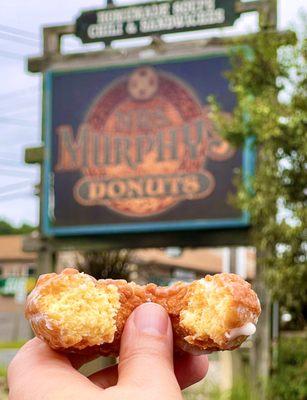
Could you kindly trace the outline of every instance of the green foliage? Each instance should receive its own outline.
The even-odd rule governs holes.
[[[6,368],[0,365],[0,400],[7,400],[8,398],[8,392],[7,381],[6,377],[7,373]]]
[[[252,393],[253,393],[253,390],[250,384],[247,379],[242,379],[235,382],[229,395],[229,400],[254,400],[255,398]]]
[[[22,347],[26,342],[25,340],[19,340],[21,341],[7,342],[0,342],[0,350],[3,349],[18,349]]]
[[[266,400],[303,400],[307,398],[307,341],[306,337],[300,337],[282,338],[278,346],[278,367],[272,374],[268,380],[266,396]],[[224,392],[217,386],[212,385],[205,379],[202,385],[195,390],[189,389],[183,393],[186,400],[244,400],[259,400],[258,394],[254,393],[251,381],[248,377],[247,370],[241,378],[234,383],[232,389]]]
[[[268,400],[302,400],[307,398],[307,340],[304,338],[289,338],[280,340],[278,359],[278,367],[276,371],[274,371],[268,386]]]
[[[271,290],[274,298],[279,300],[281,304],[298,312],[306,305],[307,293],[306,225],[307,221],[306,195],[307,131],[307,80],[306,67],[307,41],[297,44],[294,34],[281,35],[276,33],[261,32],[250,41],[234,48],[231,56],[233,68],[228,74],[231,89],[237,97],[237,104],[231,115],[224,116],[214,99],[210,99],[212,110],[211,116],[218,131],[228,140],[236,146],[242,146],[248,138],[252,137],[257,149],[257,159],[255,176],[248,179],[252,190],[240,184],[236,204],[240,209],[247,210],[250,214],[253,227],[253,240],[260,257],[259,263],[264,267],[268,286]]]
[[[5,366],[1,365],[0,366],[0,377],[6,377],[7,373],[7,368]]]
[[[197,385],[196,387],[194,386],[183,391],[183,398],[186,400],[229,400],[229,398],[228,393],[223,393],[219,386],[209,381],[209,382],[205,379],[202,383]]]
[[[186,390],[184,393],[184,399],[187,400],[250,400],[257,400],[257,397],[253,395],[253,391],[249,381],[246,379],[236,380],[231,390],[224,391],[220,389],[218,385],[210,385],[205,379],[203,384],[197,389]]]
[[[0,220],[0,235],[11,235],[24,234],[28,234],[32,232],[35,228],[35,227],[25,223],[18,227],[16,227],[4,220]]]

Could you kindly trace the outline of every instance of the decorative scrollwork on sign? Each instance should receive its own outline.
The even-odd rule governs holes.
[[[232,156],[234,151],[229,145],[217,135],[209,116],[209,109],[203,106],[191,87],[174,75],[153,67],[143,66],[133,70],[128,74],[114,80],[98,96],[90,106],[88,112],[75,137],[71,126],[59,126],[57,130],[59,137],[58,161],[56,167],[57,172],[77,170],[83,175],[74,186],[74,199],[82,206],[105,206],[122,215],[138,217],[146,217],[161,213],[173,207],[184,200],[194,200],[210,196],[215,189],[215,178],[205,167],[207,158],[217,161],[222,161]]]

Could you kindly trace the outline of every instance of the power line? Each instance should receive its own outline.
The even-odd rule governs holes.
[[[8,169],[2,168],[0,166],[0,175],[11,176],[24,177],[30,173],[30,175],[35,176],[31,174],[35,173],[35,171],[25,171],[12,169]]]
[[[32,92],[31,91],[39,89],[40,92],[40,89],[36,87],[38,86],[30,86],[30,87],[17,90],[8,92],[0,96],[0,100],[5,99],[3,100],[9,99],[13,97],[20,96],[24,93],[28,94]]]
[[[14,199],[29,197],[34,198],[35,196],[36,195],[32,192],[16,192],[15,194],[11,194],[0,196],[0,202],[5,201],[16,200]]]
[[[19,168],[20,167],[28,167],[30,166],[26,164],[22,161],[24,160],[19,160],[19,161],[15,159],[15,160],[7,158],[2,158],[0,154],[0,165],[2,162],[2,164]]]
[[[12,34],[24,36],[26,36],[33,39],[38,40],[37,37],[37,35],[31,32],[20,29],[13,27],[1,24],[0,25],[0,30],[8,32]]]
[[[6,104],[1,104],[1,99],[0,102],[0,114],[3,113],[7,113],[18,112],[27,109],[32,108],[39,107],[41,103],[37,98],[30,97],[19,102],[18,100],[5,103]],[[1,114],[0,117],[2,116]]]
[[[0,53],[0,57],[8,58],[13,59],[24,60],[25,56],[21,56],[20,54],[12,52],[5,51],[1,50]]]
[[[35,108],[39,109],[37,108],[41,105],[37,103],[39,102],[30,102],[29,104],[29,100],[27,103],[14,103],[10,104],[6,107],[0,108],[0,118],[3,117],[9,117],[13,115],[26,112],[29,113],[28,109]]]
[[[0,155],[0,163],[12,166],[21,166],[23,165],[21,161],[13,160],[12,159],[2,158]]]
[[[29,121],[15,118],[3,117],[1,117],[0,120],[0,124],[11,124],[21,126],[29,126],[33,127],[37,125],[35,124],[37,123]]]
[[[7,194],[6,192],[17,191],[14,189],[17,189],[23,186],[27,186],[29,185],[33,186],[33,182],[29,180],[24,180],[26,181],[23,181],[16,183],[0,187],[0,196],[1,196],[4,194],[2,193]]]
[[[7,112],[1,113],[0,111],[0,118],[4,117],[5,118],[10,117],[8,118],[15,117],[13,118],[18,117],[16,118],[22,117],[20,118],[27,117],[29,114],[30,111],[31,115],[36,117],[36,108],[34,107],[24,107],[26,108],[21,108],[17,110],[12,110],[11,112]]]
[[[1,171],[5,172],[9,172],[26,173],[35,173],[35,171],[30,169],[31,170],[26,170],[23,168],[33,168],[33,165],[32,165],[22,164],[24,165],[17,166],[13,166],[13,169],[12,166],[3,166],[5,165],[0,166],[0,173]],[[6,169],[7,168],[9,169]]]
[[[29,92],[28,94],[24,93],[23,95],[19,95],[13,96],[7,99],[1,98],[0,99],[0,113],[1,111],[5,112],[13,110],[11,109],[22,108],[26,108],[31,107],[34,105],[38,105],[41,103],[40,98],[40,92]]]
[[[0,32],[0,39],[16,42],[17,43],[29,45],[37,48],[39,44],[39,43],[31,39],[27,39],[22,37],[14,36],[10,34]]]
[[[20,157],[20,154],[14,153],[0,152],[0,157],[7,157],[15,159]]]

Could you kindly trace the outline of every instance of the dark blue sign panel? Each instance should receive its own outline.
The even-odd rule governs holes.
[[[107,233],[163,231],[239,227],[248,227],[248,217],[229,204],[229,195],[235,193],[233,178],[235,169],[242,167],[245,176],[252,173],[252,160],[250,149],[235,150],[218,135],[210,119],[210,111],[207,101],[208,95],[215,95],[226,113],[231,111],[235,103],[235,97],[229,91],[224,73],[229,69],[229,58],[224,55],[208,55],[201,58],[176,60],[143,64],[64,72],[47,72],[45,84],[47,115],[44,209],[43,231],[48,235],[77,235]]]

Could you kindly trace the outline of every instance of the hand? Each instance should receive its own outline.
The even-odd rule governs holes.
[[[187,354],[173,359],[173,342],[171,322],[165,310],[158,305],[151,303],[146,303],[137,308],[128,319],[122,336],[119,362],[118,366],[108,367],[88,377],[84,376],[76,369],[89,360],[82,356],[66,356],[52,350],[43,342],[36,338],[30,341],[22,347],[10,364],[8,374],[8,378],[10,393],[9,400],[157,400],[177,400],[182,399],[180,390],[202,379],[206,374],[208,367],[207,356],[192,356]]]

